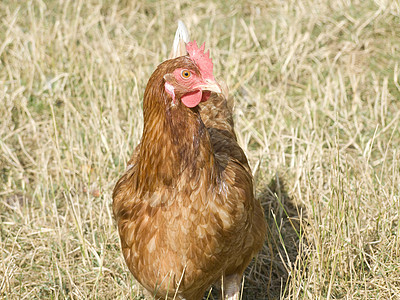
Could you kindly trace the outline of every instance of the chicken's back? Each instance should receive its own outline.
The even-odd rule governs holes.
[[[214,154],[222,170],[223,178],[229,182],[231,195],[228,197],[227,202],[234,206],[243,207],[242,213],[245,214],[246,226],[240,229],[235,233],[238,237],[238,241],[244,241],[241,248],[232,249],[229,255],[231,258],[231,268],[228,267],[225,272],[226,276],[237,273],[242,273],[247,266],[250,260],[261,248],[266,236],[266,223],[260,202],[254,196],[252,178],[252,173],[246,156],[244,152],[237,142],[237,138],[235,133],[232,113],[233,101],[222,94],[212,94],[208,101],[200,104],[201,112],[201,117],[210,135],[210,139],[213,147]],[[234,191],[247,191],[245,196],[237,196]],[[242,264],[238,265],[241,260]]]
[[[227,156],[227,158],[236,159],[251,175],[251,170],[244,152],[237,142],[237,138],[235,133],[232,112],[232,99],[228,99],[224,94],[213,94],[210,97],[207,102],[203,102],[199,105],[201,110],[200,109],[201,118],[209,132],[212,145],[215,154],[222,156]]]

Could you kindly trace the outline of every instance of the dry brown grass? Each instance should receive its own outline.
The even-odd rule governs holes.
[[[0,297],[7,299],[45,299],[49,298],[88,299],[138,299],[137,286],[125,266],[120,252],[117,233],[110,209],[112,188],[140,137],[142,128],[141,101],[146,82],[155,66],[168,56],[178,18],[184,19],[194,39],[207,42],[215,64],[217,76],[224,78],[236,100],[235,119],[240,142],[248,155],[256,177],[257,192],[264,206],[269,223],[269,238],[263,251],[247,271],[244,299],[400,299],[399,201],[400,193],[400,5],[397,0],[353,1],[348,0],[256,1],[251,2],[127,1],[26,1],[1,1],[0,7]]]

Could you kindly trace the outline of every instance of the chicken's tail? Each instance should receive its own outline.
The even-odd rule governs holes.
[[[186,47],[186,42],[187,44],[190,40],[189,32],[188,32],[187,28],[184,23],[180,20],[178,20],[178,25],[175,36],[172,49],[170,56],[170,58],[175,58],[181,56],[183,56],[187,54]]]

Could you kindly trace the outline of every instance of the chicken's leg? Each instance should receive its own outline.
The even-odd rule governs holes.
[[[224,277],[223,282],[223,294],[224,292],[223,299],[226,300],[239,300],[240,298],[240,289],[241,285],[242,275],[237,274],[233,274],[228,276]]]

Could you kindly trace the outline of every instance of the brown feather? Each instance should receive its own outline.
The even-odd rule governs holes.
[[[129,269],[137,280],[148,290],[159,297],[173,297],[179,285],[178,298],[193,299],[202,299],[205,291],[223,275],[242,274],[252,258],[260,250],[265,238],[265,222],[260,203],[254,199],[252,178],[245,154],[237,143],[233,125],[232,115],[224,96],[214,94],[205,102],[191,109],[179,102],[174,106],[169,105],[173,99],[165,92],[163,76],[180,67],[197,68],[187,57],[178,57],[161,64],[150,78],[145,91],[143,107],[144,115],[144,125],[143,136],[130,161],[126,171],[116,184],[113,194],[113,211],[117,221],[123,254]]]

